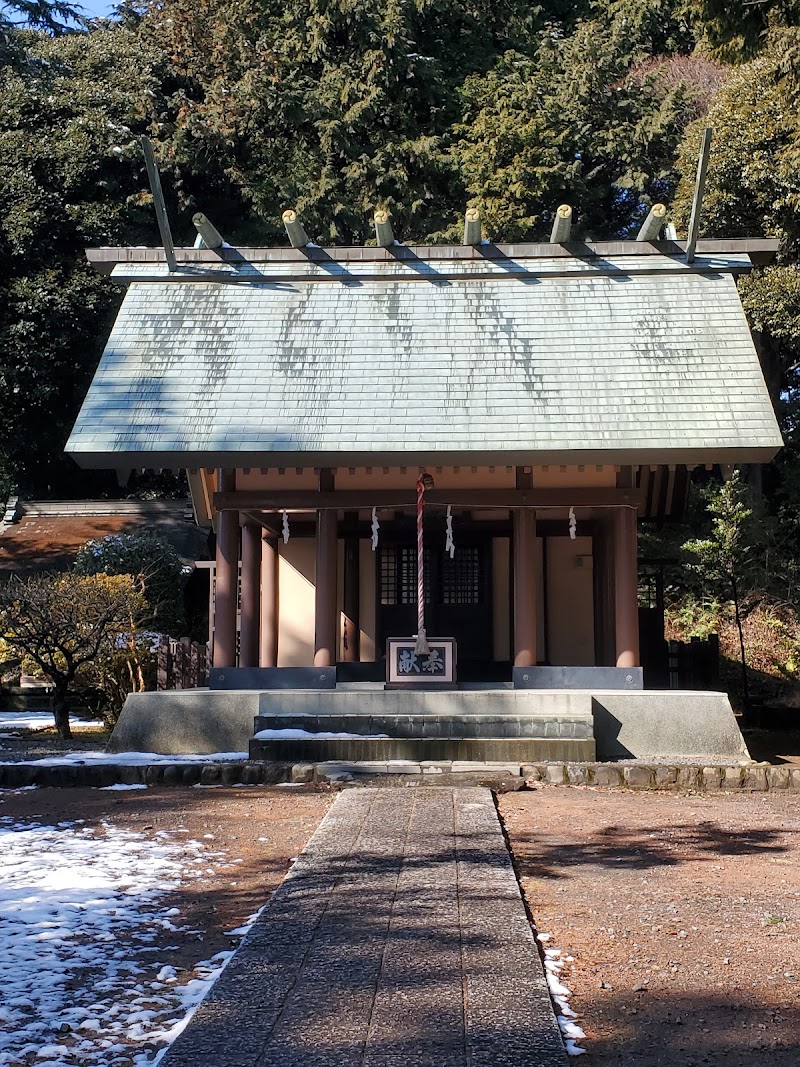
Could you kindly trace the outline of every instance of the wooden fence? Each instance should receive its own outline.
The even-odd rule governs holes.
[[[196,642],[187,637],[180,640],[168,637],[162,637],[157,652],[157,690],[193,689],[207,685],[208,671],[207,645]]]
[[[719,689],[719,642],[717,634],[711,634],[705,641],[695,637],[688,642],[668,641],[668,662],[669,688],[674,689],[703,690]]]

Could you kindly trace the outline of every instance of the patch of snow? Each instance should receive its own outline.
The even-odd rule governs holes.
[[[55,723],[53,712],[13,712],[1,711],[0,716],[0,728],[7,729],[36,729],[54,727]],[[77,727],[81,724],[88,724],[97,728],[102,729],[102,723],[96,720],[87,719],[81,716],[70,715],[70,724]]]
[[[0,890],[0,988],[4,993],[0,1016],[0,1066],[36,1063],[58,1067],[77,1063],[99,1067],[152,1067],[162,1058],[165,1048],[185,1027],[195,1009],[233,954],[229,950],[195,965],[186,984],[178,986],[176,969],[159,961],[153,942],[156,928],[197,936],[197,932],[169,921],[179,915],[178,908],[165,909],[162,899],[188,879],[201,879],[204,865],[221,854],[208,852],[205,844],[163,833],[155,839],[105,823],[97,829],[78,821],[49,825],[15,822],[11,817],[0,817],[0,845],[4,874]],[[147,1050],[134,1052],[134,1044]]]
[[[353,739],[361,740],[380,739],[389,739],[389,734],[360,734],[344,732],[313,732],[302,729],[286,728],[284,729],[267,729],[260,731],[254,735],[255,739]]]
[[[242,925],[232,930],[226,931],[226,936],[243,936],[249,932],[263,909],[260,909],[248,917]]]
[[[585,1033],[576,1021],[576,1014],[570,1005],[571,989],[562,981],[561,974],[566,962],[573,963],[575,958],[571,956],[564,957],[559,949],[547,946],[552,936],[548,933],[540,933],[534,930],[534,935],[540,944],[544,954],[544,968],[549,991],[556,1008],[557,1020],[567,1054],[571,1056],[583,1055],[587,1050],[581,1047],[577,1042],[585,1039]]]
[[[83,751],[72,753],[66,753],[62,756],[48,757],[30,761],[20,761],[27,765],[52,766],[100,765],[135,766],[164,763],[209,762],[242,761],[249,759],[248,752],[220,752],[205,754],[187,754],[171,755],[143,752],[110,753],[102,751]],[[7,766],[17,765],[8,762]]]
[[[149,788],[144,784],[115,784],[107,787],[100,787],[100,791],[118,791],[139,790]]]

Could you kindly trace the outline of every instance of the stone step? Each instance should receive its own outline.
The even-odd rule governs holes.
[[[258,705],[254,713],[261,716],[301,714],[308,715],[371,716],[490,716],[497,720],[515,716],[538,718],[592,718],[592,693],[588,691],[515,690],[511,689],[430,691],[412,690],[385,690],[381,687],[353,688],[343,686],[334,690],[286,690],[260,691],[255,695]]]
[[[440,760],[529,763],[554,760],[569,762],[594,761],[596,752],[594,738],[444,737],[364,737],[352,736],[335,738],[254,738],[250,741],[249,752],[251,760],[298,762],[411,760],[415,761]]]
[[[301,730],[308,733],[340,733],[365,736],[386,735],[391,738],[467,738],[590,739],[594,736],[592,718],[584,715],[572,716],[516,715],[505,716],[473,714],[469,715],[425,714],[406,715],[394,714],[291,714],[256,715],[254,732],[257,736],[263,731]],[[277,736],[273,740],[285,739]]]

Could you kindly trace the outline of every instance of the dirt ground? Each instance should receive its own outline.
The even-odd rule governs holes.
[[[550,944],[575,960],[561,972],[586,1035],[587,1063],[663,1067],[715,1064],[731,1067],[796,1067],[800,1062],[800,796],[789,794],[668,795],[541,786],[536,791],[502,795],[498,800],[529,906],[539,930],[553,935]]]
[[[527,899],[539,930],[551,934],[550,944],[573,958],[561,976],[573,992],[572,1003],[587,1034],[587,1063],[665,1067],[697,1065],[796,1067],[800,1062],[800,797],[792,794],[673,795],[541,786],[534,791],[501,795],[499,802]],[[43,789],[0,793],[0,814],[20,821],[51,822],[81,818],[101,828],[104,822],[148,835],[183,828],[219,853],[203,880],[190,883],[164,906],[176,906],[197,934],[163,959],[180,970],[232,945],[225,932],[235,928],[262,905],[317,826],[334,797],[302,788],[154,789],[121,792]]]

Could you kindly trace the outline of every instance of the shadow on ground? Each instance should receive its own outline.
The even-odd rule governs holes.
[[[639,871],[653,868],[719,860],[724,857],[763,854],[781,855],[789,850],[783,841],[786,832],[778,829],[760,829],[729,831],[710,821],[698,823],[677,823],[669,826],[659,825],[649,827],[614,825],[602,828],[580,843],[571,841],[565,849],[563,841],[553,840],[551,835],[537,835],[535,842],[516,841],[515,861],[519,877],[560,878],[569,877],[569,869],[581,866],[598,866]]]
[[[581,1006],[586,1016],[581,1022],[588,1036],[584,1044],[589,1054],[586,1061],[597,1067],[624,1064],[639,1067],[692,1067],[709,1064],[731,1067],[795,1067],[800,1061],[800,1006],[794,997],[779,1011],[754,1006],[752,997],[730,993],[701,992],[695,995],[675,995],[661,990],[640,994],[598,991],[596,999]],[[594,1032],[588,1018],[597,1026]]]

